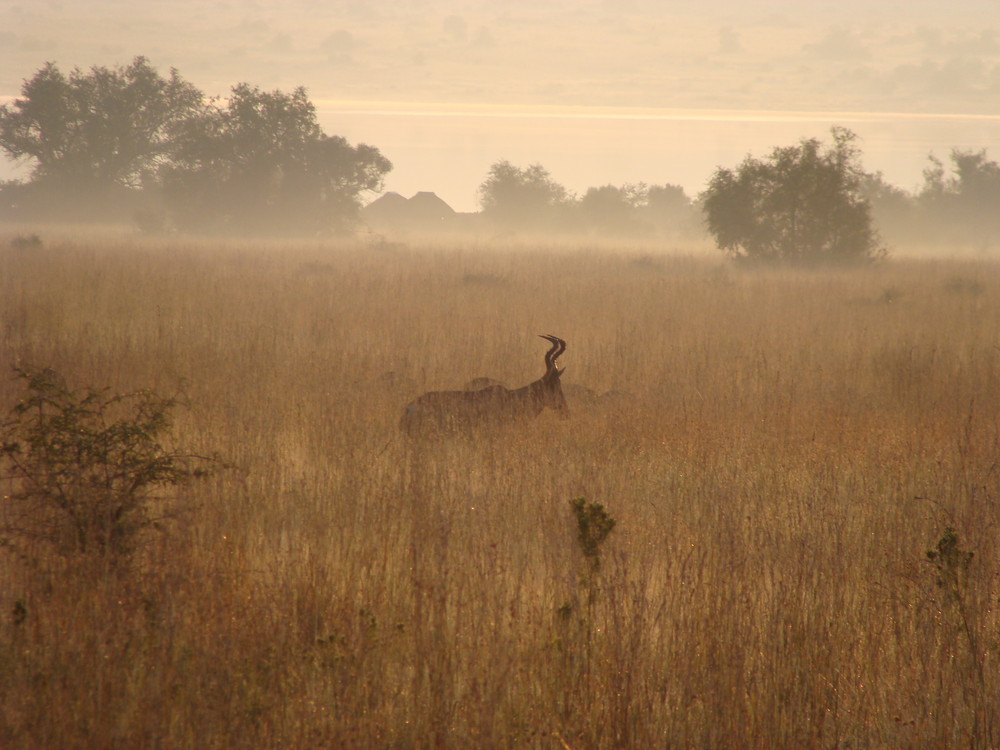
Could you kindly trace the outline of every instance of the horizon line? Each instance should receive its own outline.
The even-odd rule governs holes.
[[[312,102],[317,109],[332,109],[342,114],[431,117],[534,118],[617,120],[657,120],[775,122],[809,122],[838,120],[872,121],[883,119],[1000,121],[1000,114],[968,112],[917,112],[870,110],[832,110],[705,107],[664,107],[558,104],[509,104],[474,102],[413,101],[378,99],[313,98]],[[0,95],[0,105],[12,103],[20,95]]]
[[[395,101],[391,100],[313,99],[313,104],[319,109],[334,110],[343,114],[433,117],[557,118],[562,119],[654,120],[795,122],[835,120],[839,119],[865,121],[884,119],[942,120],[955,119],[990,121],[1000,121],[1000,114],[945,112],[911,112],[885,111],[753,109],[706,107],[641,107],[635,106],[507,104]]]

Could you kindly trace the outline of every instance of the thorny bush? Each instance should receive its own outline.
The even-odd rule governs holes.
[[[169,515],[169,490],[211,473],[218,459],[183,453],[166,447],[162,441],[171,426],[170,415],[179,402],[147,390],[115,395],[107,389],[70,390],[62,377],[51,369],[14,368],[18,378],[24,381],[26,392],[0,427],[0,458],[3,462],[3,494],[0,503],[0,541],[34,558],[42,546],[66,556],[95,555],[124,559],[134,552],[143,532],[157,526]]]

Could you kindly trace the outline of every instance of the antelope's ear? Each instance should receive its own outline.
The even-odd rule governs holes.
[[[566,370],[566,367],[561,367],[561,368],[557,366],[555,369],[558,377],[561,377]]]

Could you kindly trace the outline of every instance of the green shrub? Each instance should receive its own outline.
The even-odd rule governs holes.
[[[4,464],[3,480],[8,484],[0,502],[0,541],[36,556],[40,545],[67,556],[95,555],[125,558],[134,551],[142,532],[157,525],[170,514],[165,497],[156,491],[179,486],[208,473],[216,460],[187,454],[165,447],[161,440],[170,427],[170,415],[178,401],[147,391],[113,395],[106,389],[69,390],[62,377],[49,368],[35,370],[14,368],[27,392],[11,410],[7,421],[0,425],[0,456]]]

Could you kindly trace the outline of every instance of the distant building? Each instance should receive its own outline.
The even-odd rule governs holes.
[[[385,226],[405,221],[408,207],[408,200],[398,193],[390,191],[385,193],[366,206],[361,211],[362,219],[371,226],[381,225]]]
[[[459,214],[433,192],[425,191],[418,192],[408,200],[398,193],[390,191],[384,194],[360,210],[362,219],[372,230],[401,232],[414,231],[453,231],[467,224],[469,215]]]

